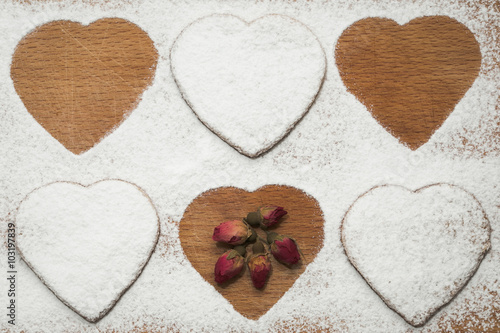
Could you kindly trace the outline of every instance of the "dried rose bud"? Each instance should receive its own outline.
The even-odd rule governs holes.
[[[270,249],[275,259],[282,263],[286,265],[293,265],[297,263],[301,258],[300,251],[297,244],[295,240],[287,236],[277,234],[271,231],[268,235],[268,241],[270,245]]]
[[[255,288],[259,289],[263,288],[266,282],[271,269],[271,263],[268,254],[263,253],[259,254],[254,254],[249,257],[248,261],[248,265],[250,272],[252,282]]]
[[[254,227],[255,227],[259,226],[263,219],[259,211],[254,211],[256,212],[251,212],[247,214],[247,216],[244,220],[250,225]]]
[[[232,278],[236,276],[240,273],[243,268],[244,264],[244,258],[238,251],[234,250],[229,250],[219,257],[216,263],[214,271],[215,277],[215,281],[220,284],[221,284]]]
[[[250,237],[247,240],[248,243],[252,243],[256,241],[258,236],[256,232],[253,228],[249,228],[251,229],[251,233],[252,233]]]
[[[239,245],[244,243],[252,235],[252,231],[250,226],[246,223],[240,220],[230,220],[232,221],[227,221],[221,224],[215,228],[212,238],[214,241],[218,241],[226,243],[232,245]]]
[[[259,208],[259,212],[262,218],[261,225],[266,226],[264,227],[269,227],[279,222],[280,219],[287,214],[287,210],[286,212],[283,207],[275,206],[264,206]]]

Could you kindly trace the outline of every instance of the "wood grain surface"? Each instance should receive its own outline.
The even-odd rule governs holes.
[[[293,284],[298,277],[303,273],[308,263],[313,261],[323,244],[323,215],[316,200],[298,189],[286,186],[265,186],[253,192],[247,192],[241,189],[230,187],[220,188],[201,194],[187,208],[179,226],[179,235],[183,250],[193,267],[229,301],[238,312],[251,319],[257,319],[268,311]],[[226,221],[245,218],[248,213],[256,210],[262,205],[275,205],[284,207],[288,214],[276,225],[268,230],[295,238],[303,254],[303,259],[300,263],[289,268],[279,263],[271,257],[272,269],[266,286],[259,290],[253,287],[247,268],[235,279],[219,286],[214,280],[214,266],[219,256],[232,247],[222,243],[213,241],[212,236],[215,227]],[[255,228],[261,238],[267,239],[264,233],[260,228]],[[251,251],[251,246],[246,250]]]
[[[21,42],[14,56],[11,74],[17,91],[27,108],[49,133],[76,154],[88,150],[116,125],[120,123],[135,106],[140,95],[152,79],[158,55],[152,43],[143,31],[121,19],[105,19],[87,28],[67,21],[56,21],[31,34]],[[475,77],[480,59],[474,44],[460,26],[446,18],[431,19],[435,31],[448,31],[465,65],[459,65],[459,70],[453,71],[456,61],[442,51],[430,55],[437,66],[423,71],[416,70],[411,63],[394,54],[394,40],[404,40],[404,45],[414,50],[416,56],[425,58],[430,54],[415,47],[435,46],[435,42],[428,43],[427,38],[433,31],[419,32],[417,23],[402,29],[390,22],[380,22],[378,30],[363,28],[352,30],[340,40],[341,52],[337,51],[337,64],[349,89],[355,91],[347,76],[352,74],[368,88],[378,82],[376,97],[365,92],[361,99],[372,111],[368,97],[374,98],[384,117],[389,117],[389,125],[383,125],[414,149],[425,142],[455,105],[459,96]],[[314,200],[288,189],[287,195],[283,195],[283,188],[271,186],[250,195],[236,189],[226,188],[199,197],[186,212],[180,227],[180,236],[186,255],[205,278],[212,284],[213,265],[216,258],[225,251],[210,240],[212,227],[226,219],[241,218],[248,211],[263,203],[281,204],[290,210],[290,218],[283,223],[283,231],[296,237],[304,250],[307,262],[313,260],[318,244],[305,242],[311,237],[321,237],[322,218]],[[245,311],[248,317],[256,318],[264,313],[269,304],[261,307],[257,300],[260,294],[272,295],[272,303],[290,287],[290,283],[276,283],[278,274],[285,279],[294,280],[297,274],[276,264],[268,286],[264,291],[254,291],[246,272],[236,282],[225,287],[214,286],[228,298],[238,311]],[[458,331],[472,331],[483,332],[481,321],[472,311],[468,315],[454,321],[452,326]],[[418,88],[410,86],[400,89],[395,86],[401,73],[415,85],[422,85],[422,73],[438,94],[427,99]],[[435,121],[408,115],[413,104],[427,105],[429,110],[446,109]],[[344,64],[354,50],[359,50],[359,40],[377,39],[376,51],[364,53],[363,58]],[[500,330],[500,308],[489,320],[496,325],[492,332]],[[303,322],[286,322],[290,330],[301,330]],[[320,322],[310,322],[311,331],[324,331]],[[244,286],[237,299],[234,295],[236,286]],[[397,105],[384,109],[388,101],[399,101]],[[314,229],[302,225],[312,221],[318,226]],[[138,331],[162,331],[152,326]],[[309,214],[302,214],[298,209],[307,206]],[[371,72],[366,69],[377,63],[377,71]],[[491,297],[498,301],[497,291],[490,291]],[[337,71],[332,60],[329,71]],[[122,48],[125,43],[129,47],[125,53]],[[325,49],[332,49],[333,45],[324,45]],[[375,115],[381,123],[386,122]],[[458,84],[449,85],[450,80]],[[418,24],[430,23],[424,20]],[[391,72],[392,66],[398,70]],[[245,292],[252,296],[246,297]]]
[[[348,90],[363,103],[379,123],[402,142],[412,149],[416,149],[427,142],[436,129],[440,127],[472,84],[478,75],[481,63],[481,55],[479,45],[474,36],[467,27],[455,20],[445,16],[429,16],[415,19],[402,26],[392,20],[380,18],[368,18],[356,22],[343,32],[337,43],[335,51],[336,63],[342,79]]]
[[[39,27],[21,40],[16,49],[12,59],[11,74],[15,89],[29,112],[48,132],[69,150],[77,155],[91,148],[124,120],[135,107],[141,94],[152,81],[156,66],[158,55],[152,41],[144,30],[126,20],[117,18],[109,18],[97,21],[87,26],[72,21],[54,21]]]

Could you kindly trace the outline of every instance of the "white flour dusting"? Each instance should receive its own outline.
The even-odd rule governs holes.
[[[136,279],[149,259],[158,239],[159,225],[157,214],[148,197],[136,187],[126,182],[114,180],[105,180],[87,187],[72,183],[60,182],[53,183],[31,192],[21,204],[15,218],[16,229],[18,236],[16,241],[19,252],[28,264],[52,291],[66,304],[83,317],[92,322],[97,321],[112,308],[122,294]]]
[[[0,6],[0,158],[0,214],[3,238],[19,202],[33,189],[55,181],[71,181],[87,184],[103,179],[122,179],[138,185],[150,196],[157,209],[161,223],[161,233],[158,245],[143,273],[107,316],[96,324],[90,324],[60,302],[22,261],[18,262],[16,327],[8,325],[6,315],[8,280],[0,278],[0,304],[5,312],[0,318],[0,330],[16,332],[93,332],[143,330],[166,331],[169,327],[184,332],[268,332],[312,329],[348,332],[375,332],[452,331],[455,324],[491,329],[500,304],[500,250],[499,224],[500,210],[500,137],[499,110],[500,74],[497,36],[490,29],[500,24],[500,17],[494,8],[464,1],[404,0],[307,2],[245,1],[173,1],[145,0],[123,4],[115,0],[105,4],[53,3],[14,4],[4,0]],[[318,98],[304,118],[286,138],[267,153],[256,159],[246,158],[217,137],[200,122],[182,98],[170,71],[169,52],[175,39],[185,27],[197,19],[215,13],[233,14],[249,22],[270,13],[287,15],[305,24],[318,38],[326,53],[327,74]],[[491,223],[491,248],[474,276],[460,293],[422,328],[414,329],[385,305],[354,269],[343,252],[339,229],[342,218],[354,200],[373,186],[388,183],[417,188],[434,183],[456,184],[473,193],[481,203]],[[17,42],[38,25],[58,19],[79,21],[86,24],[104,17],[120,17],[130,20],[146,31],[154,42],[160,56],[154,81],[128,119],[98,145],[80,156],[72,154],[53,138],[32,118],[15,92],[10,76],[10,61]],[[196,272],[183,254],[178,237],[178,224],[186,207],[199,194],[211,188],[230,185],[252,190],[266,184],[284,184],[304,190],[319,202],[326,218],[324,247],[291,289],[264,316],[255,321],[244,318]],[[346,91],[336,68],[333,53],[335,43],[344,29],[357,20],[370,16],[389,17],[401,24],[422,15],[448,15],[466,25],[474,34],[480,45],[483,58],[481,74],[439,130],[418,151],[412,151],[400,144],[375,121],[365,107]],[[0,247],[0,272],[6,273],[7,253],[5,247]]]
[[[315,36],[300,22],[281,15],[268,15],[249,23],[230,15],[213,15],[199,20],[187,27],[176,40],[171,50],[171,64],[172,72],[183,96],[202,122],[225,141],[247,156],[254,157],[268,150],[289,132],[308,110],[318,93],[324,78],[326,66],[325,53]]]
[[[342,243],[351,262],[370,285],[381,297],[387,305],[398,313],[414,326],[421,326],[441,307],[450,301],[474,274],[485,254],[490,248],[490,224],[480,204],[472,195],[458,187],[445,184],[439,184],[422,188],[415,192],[399,186],[380,186],[370,190],[355,201],[344,218],[341,227]]]

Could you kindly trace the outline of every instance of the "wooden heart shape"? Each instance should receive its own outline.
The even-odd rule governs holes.
[[[139,97],[152,82],[156,66],[158,55],[153,43],[146,32],[134,24],[126,20],[117,18],[105,18],[86,26],[70,21],[55,21],[42,25],[24,37],[17,46],[12,59],[11,74],[15,89],[28,111],[51,135],[73,153],[80,154],[91,148],[126,119],[138,102]]]
[[[312,262],[323,245],[323,227],[324,221],[322,212],[316,200],[300,190],[289,186],[269,185],[252,192],[232,187],[222,187],[202,193],[188,206],[180,223],[179,230],[180,239],[184,252],[191,263],[201,276],[229,301],[238,312],[251,319],[257,319],[269,310],[293,284],[298,277],[303,273],[308,263]],[[301,248],[305,259],[302,264],[290,269],[271,258],[272,264],[271,274],[265,287],[261,290],[257,290],[252,285],[247,267],[241,275],[230,282],[221,286],[214,281],[214,267],[218,258],[230,247],[213,241],[212,236],[215,227],[224,221],[244,218],[250,212],[265,204],[284,206],[288,214],[273,231],[293,237]],[[261,232],[260,228],[254,230]]]
[[[427,142],[432,135],[443,123],[472,84],[479,73],[481,62],[481,55],[479,45],[474,36],[468,28],[454,19],[444,16],[430,16],[417,18],[402,26],[390,19],[378,18],[369,18],[358,21],[344,31],[337,42],[335,52],[336,63],[345,86],[360,102],[364,104],[378,122],[390,133],[413,150]]]
[[[23,259],[44,284],[66,305],[88,321],[97,322],[107,314],[139,276],[155,248],[159,234],[159,220],[155,209],[149,197],[138,187],[128,182],[117,180],[104,180],[88,186],[67,182],[55,182],[34,190],[21,202],[16,216],[17,248]]]
[[[316,36],[305,25],[294,19],[281,15],[266,15],[248,23],[234,15],[220,15],[216,14],[199,19],[185,28],[177,38],[171,50],[171,69],[182,96],[203,124],[224,141],[241,153],[249,157],[257,157],[270,149],[286,136],[305,115],[314,101],[322,85],[326,68],[326,60],[324,51]]]
[[[412,191],[400,186],[386,185],[373,188],[358,198],[349,209],[342,222],[341,231],[341,240],[349,260],[370,286],[390,308],[399,314],[412,326],[422,326],[442,307],[452,300],[455,295],[463,288],[476,271],[490,247],[490,223],[481,205],[473,195],[460,187],[447,184],[434,184]]]

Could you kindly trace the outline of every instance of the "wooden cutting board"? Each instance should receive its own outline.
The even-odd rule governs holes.
[[[130,92],[142,88],[144,82],[150,82],[152,73],[135,70],[137,66],[144,66],[143,59],[153,60],[157,58],[156,50],[147,41],[140,30],[132,29],[117,34],[109,33],[115,27],[122,27],[123,21],[119,19],[105,19],[106,29],[97,29],[93,34],[73,32],[65,44],[70,50],[53,55],[61,62],[65,63],[65,70],[46,76],[43,84],[45,89],[38,89],[38,94],[29,94],[36,88],[31,81],[19,79],[19,71],[30,70],[23,73],[24,77],[35,77],[40,75],[40,71],[49,71],[55,60],[44,58],[36,53],[18,53],[13,62],[12,76],[17,91],[22,93],[24,104],[39,104],[44,100],[60,105],[56,105],[58,112],[66,113],[73,123],[69,127],[69,123],[61,122],[51,125],[51,134],[76,153],[87,150],[94,143],[99,141],[100,135],[95,135],[81,142],[74,141],[71,136],[72,130],[76,132],[79,122],[86,123],[92,115],[87,114],[89,103],[88,94],[98,94],[99,102],[119,108],[133,108],[136,102],[129,99]],[[66,74],[76,72],[78,68],[85,65],[88,58],[86,53],[94,51],[82,47],[82,45],[112,45],[122,42],[123,38],[142,42],[136,50],[137,54],[132,54],[128,63],[121,63],[113,61],[99,63],[101,70],[106,71],[116,78],[117,75],[127,80],[120,80],[123,87],[116,89],[104,89],[108,84],[103,84],[100,91],[96,91],[95,74],[72,76]],[[58,48],[60,41],[57,37],[66,34],[65,26],[56,24],[38,40],[31,40],[29,48],[46,47],[52,43]],[[424,144],[428,139],[426,127],[435,125],[414,118],[415,126],[424,130],[417,132],[411,132],[411,121],[407,124],[408,134],[414,144]],[[472,312],[461,318],[456,320],[453,326],[456,331],[466,330],[483,331],[477,320],[476,314]],[[91,122],[96,128],[96,133],[105,133],[109,128],[109,124],[116,124],[118,121],[112,107],[108,113],[99,115],[104,121]],[[405,90],[393,90],[391,98],[403,101],[416,100],[416,96],[412,95],[412,89]],[[442,103],[453,102],[456,98],[456,93],[448,90],[443,86],[441,90]],[[51,95],[39,96],[61,81],[65,81],[64,85],[58,85],[58,97],[55,101]],[[408,36],[407,44],[420,44],[423,37],[417,30]],[[329,71],[337,70],[332,59],[332,45],[324,45],[329,61]],[[356,65],[355,72],[362,73],[365,65],[377,59],[366,57]],[[500,331],[500,308],[497,313],[489,320],[497,325],[490,332]],[[364,73],[360,79],[367,84],[377,79],[371,73]],[[470,80],[471,72],[466,70],[454,79],[458,80]],[[387,31],[381,30],[377,32],[380,43],[384,43],[384,38],[388,38]],[[442,29],[450,24],[450,31],[456,31],[456,27],[444,19]],[[372,57],[392,57],[389,53],[385,54],[379,52]],[[480,61],[475,54],[469,54],[470,61]],[[74,94],[75,87],[83,87],[83,93]],[[231,197],[219,198],[223,202],[231,202]],[[492,292],[492,297],[498,301],[499,294]],[[282,293],[284,291],[272,289],[268,292]],[[247,302],[242,291],[241,303]],[[311,323],[311,330],[321,330]],[[308,230],[296,230],[298,234],[306,232]],[[465,46],[462,52],[467,55],[468,50]],[[344,49],[348,49],[350,45],[344,45]],[[449,66],[453,66],[453,61],[449,61]],[[29,66],[35,62],[38,66]],[[434,77],[439,83],[440,77]],[[405,115],[397,114],[399,118]],[[206,255],[200,252],[201,257]],[[344,43],[353,42],[348,40]]]

